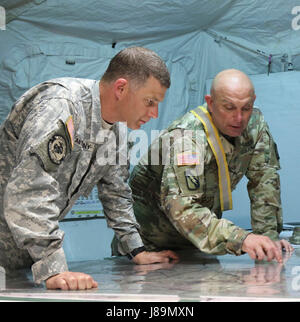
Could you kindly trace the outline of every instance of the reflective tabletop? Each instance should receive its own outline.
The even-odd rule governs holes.
[[[300,301],[300,248],[296,247],[292,254],[284,253],[284,262],[280,264],[274,261],[270,262],[264,261],[259,262],[251,260],[247,254],[240,256],[229,255],[219,256],[206,255],[196,250],[179,252],[180,259],[179,263],[172,263],[145,265],[135,265],[124,257],[114,257],[96,261],[76,262],[70,263],[70,271],[84,272],[93,276],[99,285],[97,289],[82,291],[74,291],[46,290],[44,286],[37,286],[33,283],[30,270],[6,273],[0,271],[0,301],[104,301],[149,302],[210,301]]]

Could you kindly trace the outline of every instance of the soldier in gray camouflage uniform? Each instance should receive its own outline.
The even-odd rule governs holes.
[[[98,186],[99,195],[109,227],[113,228],[118,238],[122,254],[130,255],[135,263],[142,264],[167,261],[171,258],[177,258],[175,253],[168,251],[158,253],[146,252],[137,229],[138,225],[133,214],[131,192],[127,182],[128,177],[127,146],[126,138],[127,128],[123,121],[132,129],[136,129],[151,119],[158,117],[158,103],[163,100],[166,91],[170,84],[169,74],[165,65],[154,52],[138,47],[123,50],[112,59],[108,68],[101,81],[70,78],[63,78],[47,81],[28,90],[14,105],[10,113],[0,129],[0,265],[10,269],[32,266],[34,280],[37,284],[46,281],[47,288],[76,289],[96,288],[97,284],[88,274],[69,272],[62,246],[64,233],[59,228],[58,222],[67,214],[80,195],[88,196],[94,186]]]
[[[232,191],[244,175],[249,179],[248,190],[251,203],[251,218],[253,233],[244,230],[228,220],[222,218],[218,180],[218,168],[216,160],[207,139],[203,124],[191,111],[172,123],[151,146],[148,153],[144,155],[131,174],[130,184],[135,202],[134,207],[136,218],[141,227],[140,232],[147,250],[158,250],[166,247],[174,250],[195,247],[203,252],[218,255],[227,253],[239,255],[246,251],[251,258],[261,260],[267,256],[268,260],[282,261],[282,248],[292,252],[292,246],[285,240],[279,241],[279,233],[282,228],[282,213],[280,195],[280,183],[277,171],[280,167],[277,149],[260,109],[253,108],[255,97],[253,85],[246,75],[236,70],[227,70],[218,74],[212,84],[211,95],[206,96],[207,108],[214,124],[218,130],[228,164],[231,187]],[[117,253],[115,239],[113,245],[114,253]],[[185,164],[181,163],[185,154]]]

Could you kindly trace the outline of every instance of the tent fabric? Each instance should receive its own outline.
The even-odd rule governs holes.
[[[121,0],[107,1],[101,0],[73,1],[49,0],[0,0],[0,5],[6,12],[6,29],[0,31],[0,123],[4,120],[15,100],[29,88],[40,82],[53,78],[66,76],[99,79],[105,70],[111,58],[121,49],[132,46],[143,46],[154,50],[164,59],[171,73],[171,87],[167,92],[164,102],[160,106],[160,117],[146,124],[143,129],[148,133],[150,145],[151,131],[164,129],[171,121],[204,102],[204,94],[208,91],[206,87],[210,80],[220,71],[227,68],[237,68],[254,77],[259,101],[271,128],[275,128],[275,134],[279,142],[279,150],[284,150],[282,180],[289,193],[284,198],[287,221],[296,220],[295,201],[296,181],[292,181],[291,177],[297,168],[295,160],[299,160],[299,144],[287,145],[297,134],[299,114],[298,105],[294,100],[298,97],[300,61],[300,4],[298,0],[283,1],[231,0]],[[292,124],[288,132],[281,131],[282,121],[278,125],[277,116]],[[268,76],[268,64],[271,57],[270,75]],[[240,209],[244,213],[249,214],[249,209]],[[248,225],[244,217],[241,224]],[[291,105],[294,111],[288,112]],[[288,165],[289,171],[283,170]]]
[[[1,72],[0,89],[0,104],[1,108],[0,121],[7,114],[13,101],[29,87],[52,77],[69,76],[99,78],[107,65],[107,61],[116,53],[125,47],[138,45],[147,47],[156,51],[166,60],[169,68],[174,64],[179,68],[173,68],[172,85],[178,95],[169,95],[162,107],[176,105],[171,114],[173,119],[203,101],[205,79],[211,78],[222,69],[234,67],[244,70],[247,74],[263,74],[267,72],[268,58],[272,54],[272,72],[280,72],[286,70],[290,60],[293,64],[294,71],[300,68],[300,54],[299,31],[292,29],[292,21],[298,17],[292,14],[293,8],[297,7],[297,1],[266,1],[262,3],[257,1],[201,1],[197,0],[179,1],[151,0],[146,1],[130,0],[100,1],[96,0],[64,2],[57,0],[0,0],[0,6],[7,8],[7,25],[5,31],[0,31],[0,68]],[[151,128],[164,128],[167,124],[165,115],[157,121],[151,124]],[[76,65],[67,64],[68,58],[74,59],[74,55],[77,59]],[[184,70],[182,78],[175,74],[179,69]],[[185,96],[189,98],[183,101],[176,98]]]

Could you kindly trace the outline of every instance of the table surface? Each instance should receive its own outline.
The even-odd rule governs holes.
[[[172,263],[144,265],[135,265],[124,257],[114,257],[96,261],[74,262],[69,264],[70,271],[84,272],[93,276],[100,286],[96,289],[83,291],[72,291],[46,290],[44,286],[37,286],[33,283],[30,270],[24,270],[11,274],[0,273],[0,301],[80,301],[161,302],[198,301],[300,301],[300,247],[296,245],[293,254],[284,253],[284,262],[280,264],[274,261],[270,262],[264,261],[259,262],[251,260],[247,254],[241,256],[227,255],[219,256],[207,255],[195,250],[179,252],[181,260],[177,263]]]

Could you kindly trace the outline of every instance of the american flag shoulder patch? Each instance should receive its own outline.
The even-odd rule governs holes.
[[[195,165],[200,164],[200,154],[197,152],[185,152],[181,153],[178,153],[177,156],[177,164],[178,166],[191,165]]]
[[[72,116],[69,116],[69,117],[66,122],[66,124],[67,128],[71,143],[72,147],[73,150],[74,144],[74,125]]]

